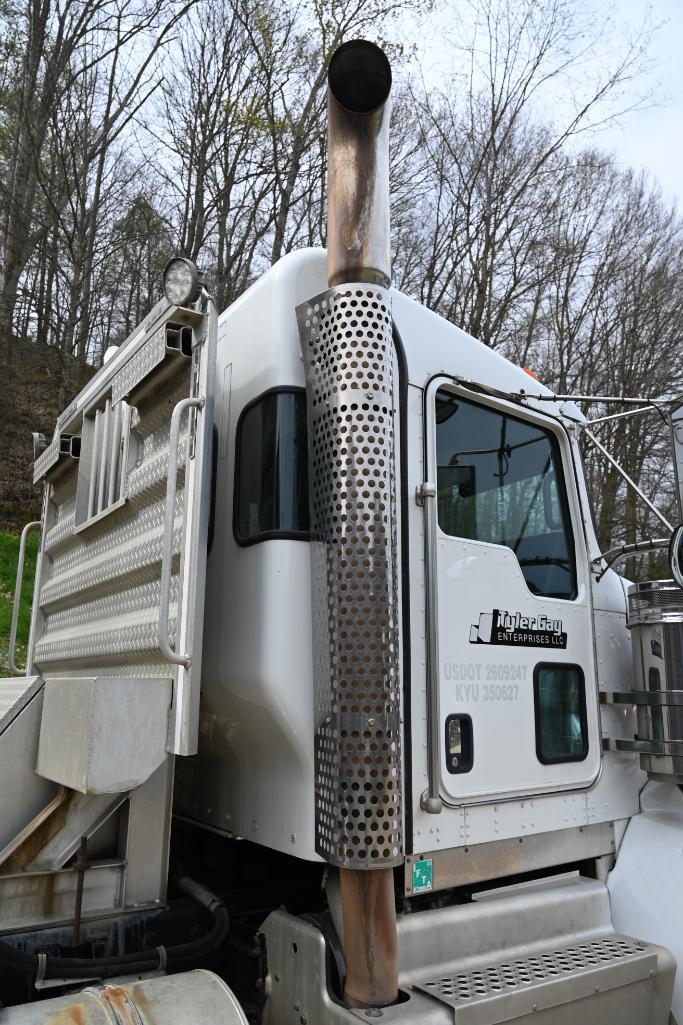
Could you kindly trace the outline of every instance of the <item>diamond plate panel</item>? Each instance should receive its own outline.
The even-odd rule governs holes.
[[[33,484],[38,483],[53,466],[57,463],[60,453],[60,435],[57,433],[52,441],[35,461],[34,465]]]
[[[39,689],[42,683],[39,677],[31,676],[27,677],[0,679],[0,733],[10,723]]]
[[[112,405],[127,397],[136,385],[146,378],[165,358],[166,350],[166,342],[165,325],[163,325],[152,334],[114,377],[112,383]]]
[[[211,440],[218,315],[213,301],[203,292],[200,309],[178,311],[163,299],[124,343],[122,351],[111,364],[104,365],[59,418],[54,442],[37,463],[37,477],[46,475],[39,585],[32,615],[28,660],[32,670],[47,680],[74,676],[172,679],[173,702],[167,723],[169,752],[186,755],[196,752],[197,740],[207,533],[211,478]],[[48,473],[60,457],[59,431],[69,429],[81,442],[72,458],[65,459],[59,473]],[[169,591],[160,593],[166,519],[172,522]],[[169,450],[171,417],[179,402],[191,398],[196,407],[181,416],[174,454]],[[165,517],[170,455],[176,456],[175,507]],[[114,418],[114,435],[107,411],[132,394],[129,417]],[[92,420],[104,411],[103,443],[99,442]],[[168,637],[160,638],[159,625],[168,615]],[[173,650],[181,634],[184,651]],[[95,490],[98,512],[92,515]]]
[[[88,553],[90,560],[109,554],[120,545],[126,548],[133,543],[143,540],[148,533],[159,529],[163,523],[165,492],[165,478],[160,476],[168,458],[167,451],[165,457],[154,458],[153,465],[143,465],[129,488],[127,509],[117,510],[108,517],[107,532],[89,536]],[[73,512],[47,534],[45,549],[53,560],[52,580],[78,567],[83,553],[82,546],[73,542]],[[176,515],[183,509],[183,475],[179,474],[179,503],[176,510]],[[131,531],[130,514],[135,512],[135,524]]]
[[[111,593],[144,582],[151,577],[158,575],[162,549],[162,538],[157,532],[138,541],[125,544],[118,549],[114,546],[98,555],[94,553],[85,566],[70,552],[72,567],[51,578],[41,589],[41,607],[45,614],[66,600],[71,607],[89,600],[92,594]],[[181,527],[177,524],[174,534],[174,551],[180,551]],[[47,624],[43,637],[49,632],[51,624]]]
[[[33,662],[45,678],[62,675],[121,675],[170,677],[177,671],[160,657],[158,646],[159,577],[162,549],[167,470],[169,455],[169,410],[190,391],[190,363],[178,360],[176,373],[166,379],[134,412],[135,464],[129,467],[126,482],[126,501],[99,523],[80,531],[74,526],[77,477],[75,470],[51,490],[50,513],[43,551],[49,556],[48,569],[40,591],[41,631],[33,650]],[[175,638],[185,500],[185,441],[180,445],[173,549],[175,557],[171,585],[170,637]],[[164,339],[163,329],[155,334]]]
[[[322,858],[341,867],[368,868],[393,866],[402,862],[402,815],[400,769],[400,713],[398,643],[398,601],[395,493],[392,318],[388,292],[369,285],[350,285],[329,290],[297,309],[306,371],[311,501],[314,668],[316,688],[316,847]]]
[[[77,407],[77,403],[75,399],[70,404],[58,417],[56,426],[58,434],[73,415]]]
[[[160,580],[154,579],[148,582],[89,601],[79,609],[79,622],[83,627],[98,621],[113,621],[118,617],[120,621],[126,622],[129,618],[134,619],[151,608],[158,607],[160,594]],[[73,629],[73,616],[69,605],[63,605],[50,613],[50,637],[54,640],[56,632]],[[173,603],[177,600],[177,579],[172,582],[171,597]]]
[[[127,616],[123,624],[118,616],[92,624],[82,624],[51,632],[40,641],[40,661],[45,673],[68,660],[71,676],[75,669],[84,668],[89,674],[92,663],[98,663],[98,675],[108,675],[104,671],[130,665],[159,665],[158,646],[159,633],[157,609],[147,609],[135,616]]]
[[[52,556],[56,555],[60,549],[69,545],[70,539],[74,529],[74,513],[75,499],[71,504],[71,510],[65,513],[64,506],[61,510],[63,515],[53,528],[46,533],[44,544],[44,549],[46,553]]]

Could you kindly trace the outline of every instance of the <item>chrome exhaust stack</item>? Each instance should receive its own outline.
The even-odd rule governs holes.
[[[387,56],[372,43],[356,39],[341,46],[331,57],[328,74],[329,145],[328,150],[328,290],[297,309],[306,372],[311,518],[311,553],[315,694],[316,851],[340,872],[343,944],[347,965],[345,1001],[351,1007],[378,1007],[394,1003],[398,994],[398,957],[393,868],[403,863],[400,691],[394,418],[394,367],[390,283],[388,123],[391,70]]]
[[[339,47],[331,58],[328,71],[328,282],[331,287],[349,282],[368,282],[388,288],[391,280],[390,243],[389,145],[390,93],[392,78],[390,63],[382,50],[374,44],[364,40],[352,40]]]

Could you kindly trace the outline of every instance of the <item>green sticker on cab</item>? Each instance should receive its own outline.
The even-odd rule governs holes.
[[[413,862],[412,869],[412,890],[413,894],[428,892],[433,889],[433,863],[432,859],[425,859]]]

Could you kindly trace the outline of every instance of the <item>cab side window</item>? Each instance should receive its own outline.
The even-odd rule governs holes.
[[[301,390],[277,390],[265,393],[243,410],[237,425],[234,513],[234,531],[237,541],[243,545],[276,538],[309,540],[308,470],[305,391]]]
[[[576,574],[574,548],[559,450],[553,434],[537,425],[440,389],[436,396],[437,499],[439,527],[449,535],[507,546],[515,553],[529,590],[536,595],[570,600],[576,597]]]

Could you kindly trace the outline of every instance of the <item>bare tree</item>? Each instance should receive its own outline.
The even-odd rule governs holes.
[[[69,200],[68,190],[85,181],[92,190],[84,211],[83,195],[76,203],[91,223],[85,226],[79,255],[84,264],[80,285],[87,288],[99,198],[109,148],[155,86],[155,57],[180,19],[194,4],[195,0],[179,5],[173,0],[151,0],[145,3],[119,0],[28,0],[20,13],[23,23],[20,79],[6,113],[11,136],[0,206],[0,339],[10,340],[20,278],[33,251],[50,230],[55,217],[38,218],[39,207],[48,203],[59,217]],[[69,118],[60,155],[72,164],[70,175],[63,161],[55,176],[55,162],[44,163],[52,129],[58,139],[65,116]],[[81,133],[89,114],[86,97],[104,90],[104,100],[97,111],[97,123],[90,117],[91,134],[87,138]],[[80,96],[78,128],[72,135],[71,106],[74,96]],[[75,346],[82,352],[84,331]]]
[[[419,288],[422,300],[491,346],[504,345],[510,325],[539,287],[537,254],[542,251],[548,207],[552,207],[559,160],[570,141],[610,113],[609,101],[635,73],[642,55],[643,35],[637,36],[611,69],[603,71],[572,103],[565,95],[565,118],[554,123],[538,117],[539,96],[562,91],[568,76],[583,64],[600,37],[588,43],[576,22],[579,6],[566,0],[474,0],[466,6],[471,12],[468,39],[459,45],[463,70],[441,93],[414,86],[414,105],[434,174],[433,188],[427,198],[428,226],[425,236],[425,272]],[[438,234],[430,230],[431,223],[438,225]]]

